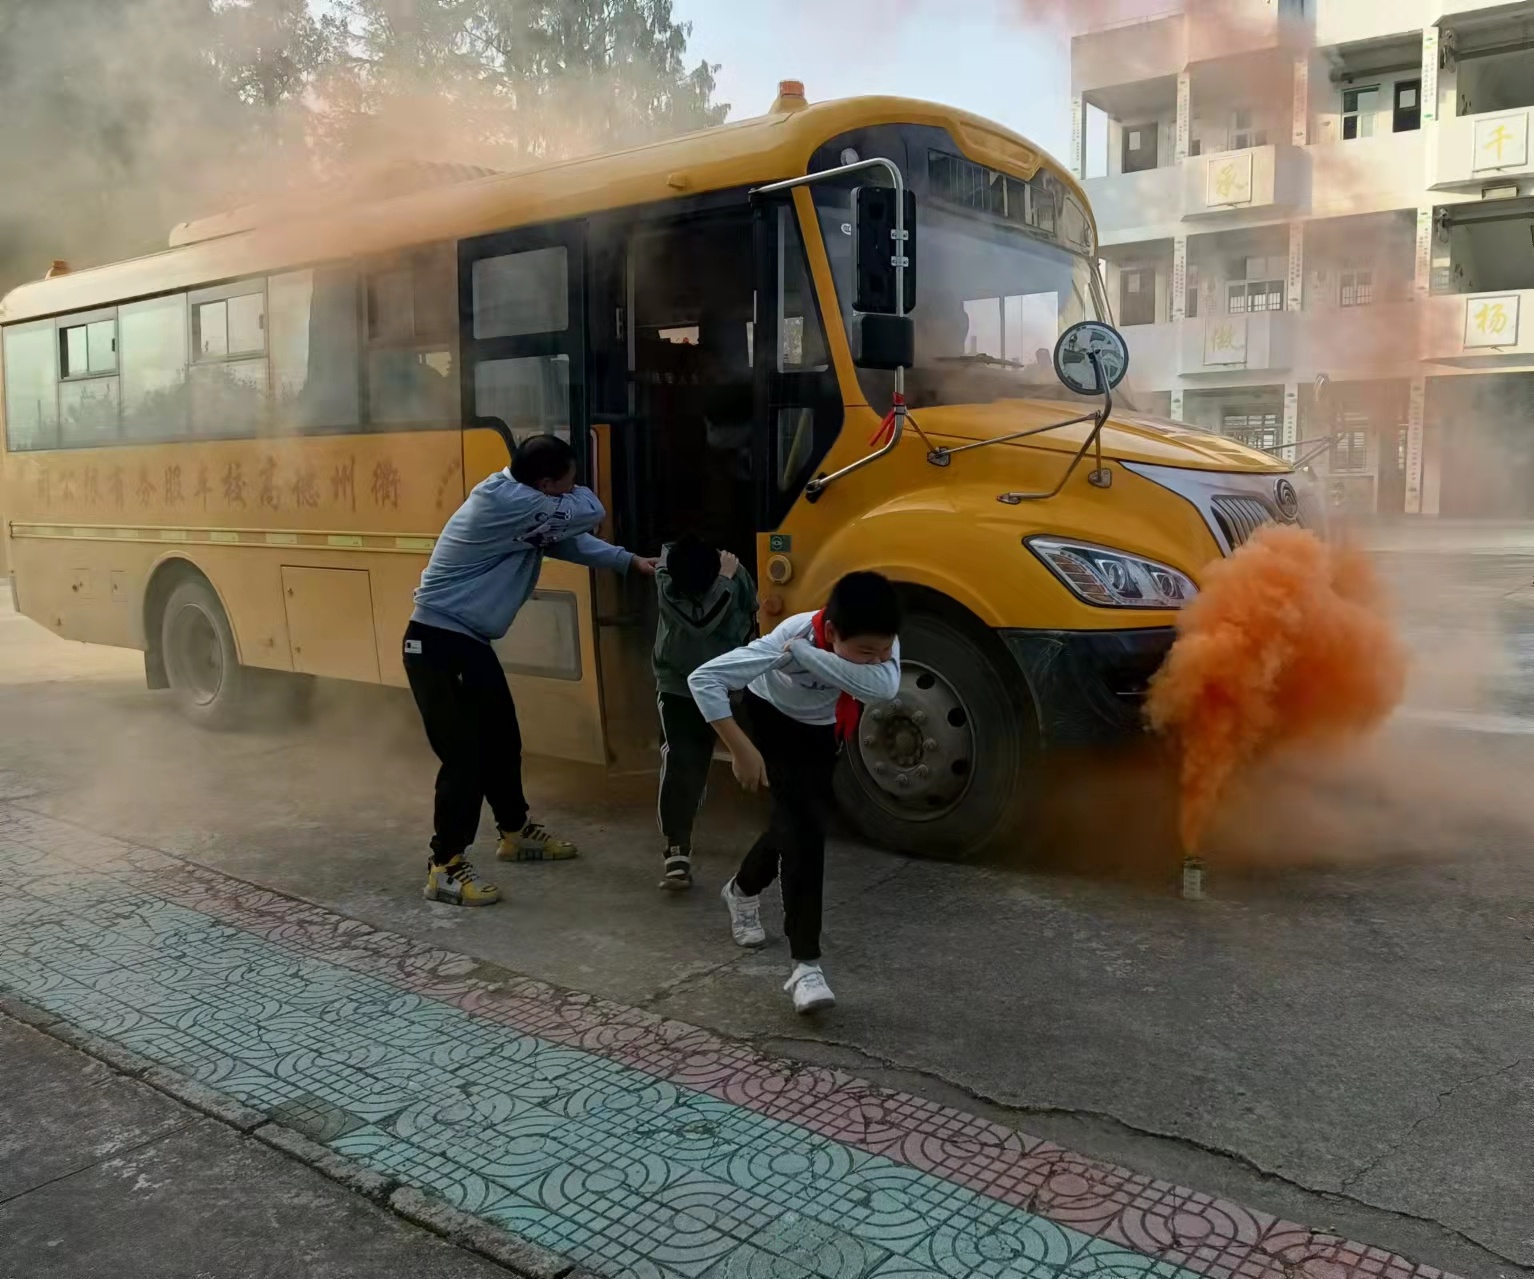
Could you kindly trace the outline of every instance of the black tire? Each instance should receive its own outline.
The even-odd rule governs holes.
[[[239,664],[233,633],[219,599],[209,584],[199,577],[189,577],[173,589],[161,617],[161,651],[172,697],[183,715],[197,725],[214,730],[234,729],[244,723],[249,713],[253,688],[252,672]]]
[[[869,708],[855,742],[849,743],[836,772],[836,794],[843,813],[863,836],[881,846],[922,856],[963,859],[980,855],[1005,836],[1013,849],[1024,850],[1032,836],[1022,823],[1039,756],[1037,717],[1019,671],[996,638],[979,627],[928,611],[911,614],[901,629],[902,695],[890,708]]]

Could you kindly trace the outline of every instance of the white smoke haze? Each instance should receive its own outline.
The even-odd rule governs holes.
[[[712,68],[692,60],[663,0],[576,0],[542,7],[555,18],[536,32],[506,21],[512,5],[480,0],[449,6],[404,0],[9,0],[0,15],[0,289],[40,276],[55,257],[80,266],[158,250],[174,224],[238,205],[291,198],[320,184],[342,184],[423,159],[503,169],[717,123],[726,109],[712,101]],[[1498,593],[1459,590],[1450,560],[1425,558],[1387,576],[1404,603],[1453,599],[1454,628],[1414,638],[1413,697],[1429,705],[1495,709],[1494,690],[1510,676]],[[1361,813],[1349,849],[1386,849],[1392,834],[1409,835],[1448,791],[1474,794],[1477,807],[1501,809],[1534,833],[1534,818],[1509,775],[1476,759],[1473,786],[1428,790],[1402,782],[1415,771],[1442,770],[1443,760],[1415,737],[1388,753],[1373,746],[1337,767],[1377,778],[1383,800]],[[1400,305],[1303,314],[1353,365],[1335,403],[1384,414],[1430,338],[1404,278]],[[850,0],[832,5],[787,0],[783,18],[873,65],[889,51],[902,23],[936,11],[928,0]],[[994,11],[1068,50],[1068,35],[1085,22],[1129,22],[1168,13],[1170,0],[993,0]],[[1191,41],[1205,58],[1246,49],[1268,11],[1264,0],[1190,0]],[[1296,28],[1272,54],[1241,59],[1244,85],[1287,122],[1295,55],[1306,51],[1304,28]],[[1281,793],[1293,812],[1310,793],[1325,812],[1316,822],[1334,838],[1351,811],[1335,790],[1297,784],[1307,770],[1285,766],[1280,783],[1232,808],[1244,814]],[[1376,245],[1379,221],[1330,217],[1309,230],[1335,259]],[[1332,190],[1366,192],[1373,177],[1341,147],[1311,148]],[[1530,410],[1511,388],[1488,388],[1465,412],[1491,418]],[[1489,489],[1506,482],[1492,456],[1478,469]],[[1306,414],[1306,433],[1321,434],[1330,409]],[[1322,55],[1313,53],[1312,83],[1327,75]],[[1483,448],[1461,431],[1448,447]]]
[[[209,213],[390,165],[428,160],[503,168],[625,145],[722,121],[728,107],[712,101],[714,67],[686,61],[688,29],[673,22],[669,0],[568,0],[532,8],[506,0],[469,0],[450,6],[413,0],[12,0],[0,9],[0,112],[7,123],[0,144],[0,289],[42,275],[54,258],[85,266],[162,248],[172,225]]]

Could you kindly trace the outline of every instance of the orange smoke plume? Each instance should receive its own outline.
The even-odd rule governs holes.
[[[1334,739],[1363,734],[1381,723],[1400,701],[1405,685],[1405,655],[1384,610],[1382,594],[1369,561],[1356,549],[1328,546],[1312,533],[1293,527],[1266,527],[1233,556],[1210,567],[1198,597],[1181,614],[1178,640],[1151,688],[1147,712],[1156,730],[1175,736],[1181,748],[1181,835],[1185,849],[1195,851],[1217,804],[1237,771],[1281,746],[1301,740]]]

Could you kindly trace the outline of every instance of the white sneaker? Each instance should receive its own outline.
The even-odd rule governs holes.
[[[721,895],[730,912],[733,940],[739,946],[753,948],[765,945],[767,938],[761,922],[759,896],[749,897],[737,894],[733,878],[722,888]]]
[[[819,965],[799,963],[783,989],[791,993],[796,1012],[804,1014],[833,1007],[836,1001]]]

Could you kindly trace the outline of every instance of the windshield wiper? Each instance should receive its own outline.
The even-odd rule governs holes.
[[[938,363],[957,363],[978,364],[1022,370],[1029,370],[1040,368],[1039,364],[1006,359],[983,353],[973,353],[955,356],[945,356],[935,357]]]

